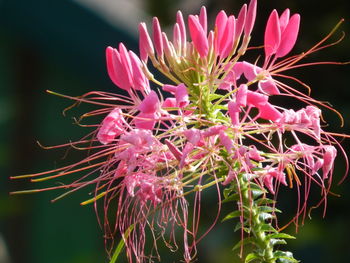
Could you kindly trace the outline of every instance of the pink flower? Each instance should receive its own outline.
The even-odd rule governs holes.
[[[264,168],[267,170],[265,176],[264,174],[263,179],[264,183],[266,186],[270,191],[273,195],[275,192],[275,187],[273,184],[273,179],[275,179],[278,183],[282,183],[283,185],[287,185],[285,174],[277,168]]]
[[[100,143],[105,144],[111,143],[118,136],[124,133],[125,131],[124,124],[125,126],[125,121],[123,117],[122,112],[119,108],[116,108],[108,114],[103,121],[100,128],[99,129],[97,135],[97,139],[98,139]]]

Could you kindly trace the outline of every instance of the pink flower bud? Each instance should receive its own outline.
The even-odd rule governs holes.
[[[152,42],[150,37],[145,23],[140,23],[139,26],[139,43],[140,57],[142,61],[147,62],[148,55],[149,56],[153,56],[154,54],[154,50]]]
[[[163,55],[163,47],[162,34],[159,22],[156,16],[155,18],[154,16],[153,21],[153,39],[154,43],[158,58],[162,57]]]
[[[180,28],[177,22],[174,26],[173,33],[173,44],[175,49],[178,54],[181,54],[182,46],[182,42]],[[164,38],[163,39],[164,41]]]
[[[186,40],[187,42],[186,35],[186,30],[184,20],[181,11],[178,11],[176,17],[177,25],[178,23],[181,35],[181,39],[182,43],[181,45],[183,49],[183,53],[185,53],[186,47]]]
[[[124,65],[119,52],[115,49],[111,47],[107,47],[106,52],[107,69],[108,71],[109,76],[113,82],[115,84],[120,88],[128,91],[131,89],[130,78],[129,80],[130,74],[130,73],[127,69],[125,65]]]
[[[190,15],[188,19],[190,33],[194,46],[199,54],[201,58],[207,57],[209,49],[208,40],[202,26],[198,20],[198,18],[192,15]]]
[[[241,35],[243,31],[245,23],[247,12],[247,6],[248,5],[244,4],[241,9],[237,18],[236,25],[236,30],[235,35],[237,40]]]
[[[168,148],[170,151],[179,162],[181,160],[183,155],[181,151],[170,141],[167,139],[165,139],[165,142],[168,147]]]
[[[200,23],[202,27],[205,34],[206,36],[207,34],[207,14],[205,6],[202,6],[200,11],[199,20]]]
[[[248,6],[247,15],[245,21],[244,32],[246,36],[249,36],[251,34],[255,21],[256,17],[257,5],[257,0],[251,0]]]
[[[215,52],[218,54],[220,54],[220,45],[224,36],[225,31],[228,18],[225,12],[226,11],[221,10],[216,17],[215,26],[215,41],[214,39],[215,47]]]
[[[225,57],[229,56],[233,48],[233,46],[235,38],[235,33],[236,21],[234,16],[230,16],[228,19],[225,32],[226,40],[224,43],[221,43],[222,52],[221,53],[221,57],[225,58]]]

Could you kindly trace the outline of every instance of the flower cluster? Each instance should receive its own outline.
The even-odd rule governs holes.
[[[55,187],[75,190],[91,184],[96,186],[95,197],[83,203],[95,202],[104,197],[104,228],[107,238],[113,237],[117,231],[123,235],[129,261],[144,262],[150,256],[145,252],[146,232],[150,231],[156,248],[156,241],[162,237],[170,247],[177,248],[175,226],[182,228],[184,243],[183,249],[186,262],[191,261],[196,253],[196,249],[201,191],[211,186],[218,187],[219,204],[221,199],[220,188],[243,189],[243,184],[251,182],[259,186],[264,195],[276,193],[280,185],[302,187],[306,188],[303,204],[298,206],[297,216],[306,212],[308,193],[311,183],[318,185],[322,190],[322,201],[326,200],[332,180],[333,165],[337,152],[337,141],[321,127],[321,103],[311,98],[297,89],[283,83],[283,78],[294,79],[297,85],[304,83],[280,72],[303,65],[297,63],[308,54],[322,48],[322,42],[303,54],[282,59],[292,50],[297,38],[300,21],[299,14],[290,15],[290,10],[286,9],[280,16],[275,9],[268,19],[265,31],[264,46],[264,60],[260,65],[259,60],[253,63],[244,60],[244,55],[248,50],[257,10],[257,0],[251,0],[249,5],[244,5],[236,17],[221,11],[216,15],[214,30],[208,30],[206,8],[201,8],[199,15],[189,15],[186,26],[182,13],[178,11],[171,41],[163,31],[157,18],[153,19],[151,34],[145,23],[139,25],[140,57],[120,43],[118,48],[108,47],[106,51],[107,68],[110,79],[117,87],[126,91],[128,96],[103,92],[90,92],[75,100],[100,105],[100,109],[84,114],[81,119],[98,115],[105,116],[94,132],[82,140],[71,144],[78,149],[89,143],[90,156],[79,162],[53,171],[57,174],[36,178],[46,173],[31,175],[33,181],[52,179],[78,171],[87,171],[86,175],[71,184]],[[305,103],[305,107],[300,109],[286,109],[272,102],[271,97],[288,96]],[[192,224],[188,222],[189,211],[186,195],[192,192],[196,194]],[[166,84],[157,80],[147,67],[150,63],[170,81]],[[117,207],[113,221],[108,219],[110,207]],[[240,200],[237,210],[245,210]]]

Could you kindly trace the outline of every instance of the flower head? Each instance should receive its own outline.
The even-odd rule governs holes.
[[[53,171],[54,175],[36,178],[50,172],[28,176],[34,181],[48,180],[80,171],[86,171],[86,175],[70,184],[56,187],[73,191],[89,185],[95,185],[95,197],[82,204],[94,202],[97,208],[98,199],[103,198],[103,226],[107,238],[112,237],[117,230],[124,236],[129,262],[144,262],[149,257],[145,251],[146,233],[151,232],[155,245],[157,240],[169,234],[175,248],[175,225],[183,229],[185,262],[189,262],[195,256],[198,231],[199,212],[201,191],[212,186],[217,186],[219,206],[215,224],[219,215],[221,202],[220,185],[233,188],[240,184],[244,178],[260,187],[264,193],[276,194],[281,185],[293,187],[293,179],[297,182],[297,187],[303,187],[297,173],[305,177],[308,186],[312,181],[321,188],[324,201],[331,185],[334,162],[337,154],[335,139],[321,128],[321,103],[284,83],[282,71],[298,66],[298,62],[307,54],[314,52],[313,48],[303,54],[280,60],[292,50],[298,35],[300,17],[297,13],[291,17],[287,8],[280,17],[275,9],[271,14],[266,25],[264,44],[265,60],[262,65],[241,58],[247,52],[256,17],[257,1],[251,0],[248,6],[244,5],[236,17],[220,11],[216,17],[213,30],[208,29],[206,8],[202,8],[199,15],[189,15],[187,30],[181,11],[177,13],[172,40],[162,31],[159,20],[153,18],[151,36],[145,23],[139,25],[140,58],[121,43],[118,48],[108,47],[106,51],[107,71],[112,82],[127,92],[128,96],[99,92],[90,92],[76,100],[98,105],[103,108],[83,115],[82,119],[97,115],[105,115],[101,123],[95,124],[96,130],[82,140],[71,144],[75,148],[84,148],[90,151],[88,157],[77,163]],[[276,96],[288,96],[307,104],[302,109],[285,109],[271,98]],[[195,192],[195,200],[192,225],[187,221],[189,212],[186,195]],[[166,84],[156,80],[148,68],[149,62],[169,80]],[[116,206],[115,218],[109,219],[108,211]],[[306,212],[305,206],[296,213]],[[311,143],[302,142],[306,136]]]

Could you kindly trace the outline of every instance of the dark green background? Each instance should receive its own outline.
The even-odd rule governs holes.
[[[46,184],[33,185],[25,181],[8,181],[9,176],[51,169],[65,163],[62,159],[65,151],[45,151],[37,146],[36,139],[46,145],[53,145],[77,139],[87,131],[72,124],[72,118],[84,109],[73,111],[63,118],[61,110],[70,105],[70,101],[44,93],[47,89],[75,96],[94,90],[117,91],[106,74],[104,53],[105,47],[123,41],[129,49],[137,50],[137,38],[121,28],[113,27],[91,11],[69,0],[1,0],[0,5],[0,165],[1,170],[0,187],[0,234],[7,246],[12,263],[86,263],[107,262],[103,242],[103,234],[98,226],[92,206],[82,207],[78,204],[87,198],[87,190],[74,194],[52,205],[49,201],[57,196],[59,192],[49,192],[24,196],[8,196],[9,191],[45,186]],[[347,34],[343,42],[334,47],[310,56],[310,61],[350,61],[350,8],[348,0],[319,1],[311,0],[278,1],[274,0],[260,0],[257,21],[253,34],[253,44],[262,45],[264,26],[269,13],[274,7],[280,12],[288,7],[302,16],[300,36],[294,52],[300,52],[310,47],[327,34],[340,18],[345,18],[345,22],[334,39],[344,30]],[[316,263],[346,262],[350,255],[349,245],[350,227],[350,183],[348,179],[339,187],[334,187],[333,191],[342,195],[342,198],[330,197],[326,218],[322,219],[322,208],[312,212],[313,219],[299,228],[297,241],[291,241],[289,247],[302,262]],[[339,119],[332,113],[325,114],[332,131],[350,133],[349,70],[348,66],[318,66],[293,72],[297,76],[313,87],[313,97],[331,102],[345,117],[345,128],[339,129]],[[238,233],[234,233],[229,222],[217,226],[199,245],[199,262],[240,262],[232,260],[234,253],[229,251],[233,243],[239,239]],[[171,24],[174,20],[177,1],[145,0],[148,14],[159,16],[161,24]],[[208,15],[212,19],[219,9],[236,14],[244,1],[232,0],[211,1],[207,0]],[[205,195],[203,222],[209,224],[209,219],[215,215],[217,206],[215,193]],[[282,196],[281,205],[287,219],[294,211],[296,196],[291,190]],[[335,172],[335,182],[340,179],[344,170],[344,162],[340,157]],[[172,257],[167,250],[161,252],[164,262],[179,262],[180,256]],[[350,153],[347,140],[341,143]],[[288,232],[295,233],[295,229],[291,227]],[[70,158],[77,158],[76,152]]]

